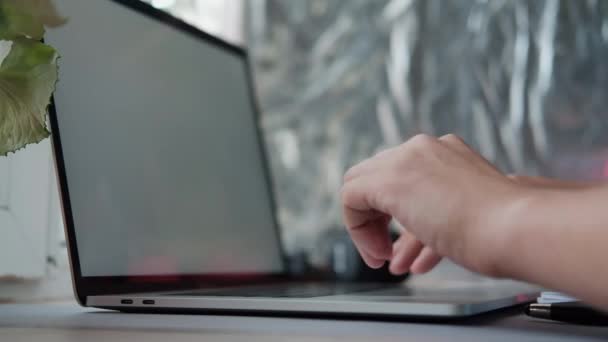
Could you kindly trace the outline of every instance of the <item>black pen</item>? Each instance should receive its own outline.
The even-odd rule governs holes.
[[[526,308],[525,312],[528,316],[570,323],[593,325],[608,325],[608,314],[592,308],[580,302],[576,301],[574,302],[568,302],[548,304],[531,304]]]

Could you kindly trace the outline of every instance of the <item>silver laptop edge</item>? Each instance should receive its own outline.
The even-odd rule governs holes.
[[[302,299],[292,298],[287,299],[236,297],[188,297],[180,298],[150,295],[92,296],[87,299],[87,304],[91,306],[109,308],[128,311],[134,307],[148,309],[154,307],[170,311],[233,311],[271,313],[300,313],[348,315],[427,317],[444,317],[442,318],[469,316],[498,309],[526,303],[535,300],[538,292],[531,292],[524,295],[513,295],[483,302],[466,304],[419,302],[402,302],[403,298],[395,297],[376,297],[367,301],[361,299],[366,299],[365,294],[328,296]],[[126,299],[130,299],[134,301],[133,305],[121,303]],[[145,305],[143,301],[151,301],[155,304]]]

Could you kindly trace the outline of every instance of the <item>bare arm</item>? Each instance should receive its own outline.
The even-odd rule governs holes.
[[[608,310],[608,209],[606,205],[608,201],[608,188],[604,184],[591,187],[564,189],[537,189],[505,212],[506,219],[502,221],[503,229],[508,232],[506,243],[512,246],[511,255],[504,255],[497,268],[499,276],[521,279],[566,292]]]
[[[604,201],[608,200],[608,187],[601,185],[557,182],[551,180],[505,176],[457,137],[450,135],[438,139],[427,136],[418,136],[400,146],[384,152],[352,168],[346,175],[342,194],[345,222],[356,245],[368,265],[378,268],[388,260],[393,273],[402,273],[409,270],[420,273],[430,270],[442,257],[446,257],[470,269],[490,276],[520,279],[563,291],[608,309],[608,256],[608,209],[604,209]],[[388,223],[392,218],[398,221],[409,230],[393,245],[388,238]]]

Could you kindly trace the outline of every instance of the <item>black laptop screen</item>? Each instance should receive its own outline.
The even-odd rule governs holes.
[[[57,125],[60,133],[66,184],[64,200],[70,202],[72,231],[75,235],[81,277],[199,274],[248,274],[282,272],[280,249],[262,150],[257,132],[256,117],[248,81],[248,70],[245,55],[236,49],[192,35],[112,1],[90,0],[56,0],[59,10],[70,19],[64,27],[49,31],[46,40],[60,51],[60,79],[55,97]]]

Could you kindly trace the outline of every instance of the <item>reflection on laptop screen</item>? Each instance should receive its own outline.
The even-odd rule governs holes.
[[[48,31],[47,41],[60,50],[60,79],[55,99],[82,276],[168,275],[173,274],[262,273],[282,271],[278,237],[273,221],[273,215],[248,85],[245,58],[212,42],[199,39],[109,0],[56,0],[58,7],[70,20],[64,27]]]

